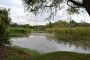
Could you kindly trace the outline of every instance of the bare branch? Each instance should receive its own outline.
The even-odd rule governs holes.
[[[67,1],[67,5],[72,8],[81,8],[79,6],[75,7],[76,6],[71,6],[69,3],[69,1]]]
[[[83,3],[79,3],[73,0],[67,0],[78,6],[83,7],[84,7]]]
[[[53,7],[55,5],[51,5],[49,6],[45,5],[44,7]]]

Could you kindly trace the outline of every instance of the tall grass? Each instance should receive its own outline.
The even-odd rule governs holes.
[[[79,40],[90,40],[90,27],[76,27],[74,28],[49,28],[45,29],[45,32],[52,33],[54,33],[59,39],[68,40],[76,40],[74,41]]]
[[[9,34],[10,32],[10,36],[21,36],[26,35],[30,33],[31,33],[31,29],[27,28],[19,28],[12,27],[8,28],[8,30]]]

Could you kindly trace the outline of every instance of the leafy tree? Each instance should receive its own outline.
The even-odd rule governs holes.
[[[86,21],[81,20],[81,23],[80,21],[79,26],[84,27],[90,27],[90,23],[84,22]]]
[[[44,11],[44,10],[49,10],[47,8],[48,6],[51,10],[49,11],[53,10],[55,10],[55,11],[62,8],[65,8],[63,7],[67,5],[68,7],[67,11],[74,13],[78,12],[79,8],[85,8],[89,15],[90,15],[90,0],[22,0],[25,7],[26,7],[26,11],[27,9],[28,11],[38,13],[36,12],[41,12],[41,10]],[[50,13],[53,14],[53,13],[54,12]],[[48,11],[47,11],[47,12],[48,12]]]
[[[78,26],[78,23],[73,20],[70,20],[70,25],[71,27],[75,27]]]
[[[46,25],[46,28],[51,28],[52,27],[53,28],[61,28],[65,27],[63,28],[68,27],[90,27],[90,23],[88,23],[84,21],[82,21],[78,23],[76,21],[72,20],[69,21],[71,22],[60,20],[59,21],[52,23]],[[51,26],[51,27],[50,27],[50,26]]]
[[[25,24],[24,26],[25,28],[29,28],[31,26],[29,24]]]
[[[48,28],[52,28],[53,27],[53,23],[51,22],[50,21],[47,25]]]
[[[58,21],[52,24],[52,27],[55,28],[65,27],[69,27],[70,23],[69,25],[69,22],[61,20]]]
[[[9,32],[8,34],[7,29],[9,25],[10,20],[11,20],[9,16],[9,10],[8,10],[4,8],[0,8],[0,45],[1,45],[5,44],[10,45],[9,36]]]
[[[16,23],[10,23],[10,27],[17,27],[19,25]]]

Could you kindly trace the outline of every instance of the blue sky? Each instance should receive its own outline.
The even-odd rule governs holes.
[[[22,1],[20,0],[0,0],[0,7],[10,8],[11,9],[10,14],[12,15],[10,15],[12,19],[12,23],[13,22],[20,24],[24,24],[37,25],[45,25],[45,24],[49,22],[44,20],[46,19],[43,19],[49,15],[50,14],[45,13],[44,15],[39,15],[35,17],[36,16],[31,16],[33,15],[28,13],[30,12],[24,12],[24,8],[22,4]],[[85,10],[83,10],[85,13],[82,14],[81,12],[81,14],[72,16],[72,17],[75,21],[80,22],[82,20],[83,20],[90,23],[90,17],[88,15]],[[58,20],[68,20],[67,17],[67,15],[62,11],[64,10],[60,10],[59,12],[58,10],[58,13],[55,17],[55,18],[50,21],[54,22]],[[29,14],[29,16],[26,15]],[[63,14],[63,18],[62,16]]]

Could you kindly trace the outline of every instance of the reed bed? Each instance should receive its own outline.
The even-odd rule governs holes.
[[[10,36],[15,37],[17,37],[28,36],[28,34],[30,34],[32,30],[28,28],[15,28],[13,27],[11,28],[12,27],[8,28],[8,33],[9,31]]]
[[[73,28],[49,28],[45,29],[45,32],[50,33],[54,33],[59,39],[66,40],[90,40],[90,27],[77,27]]]

